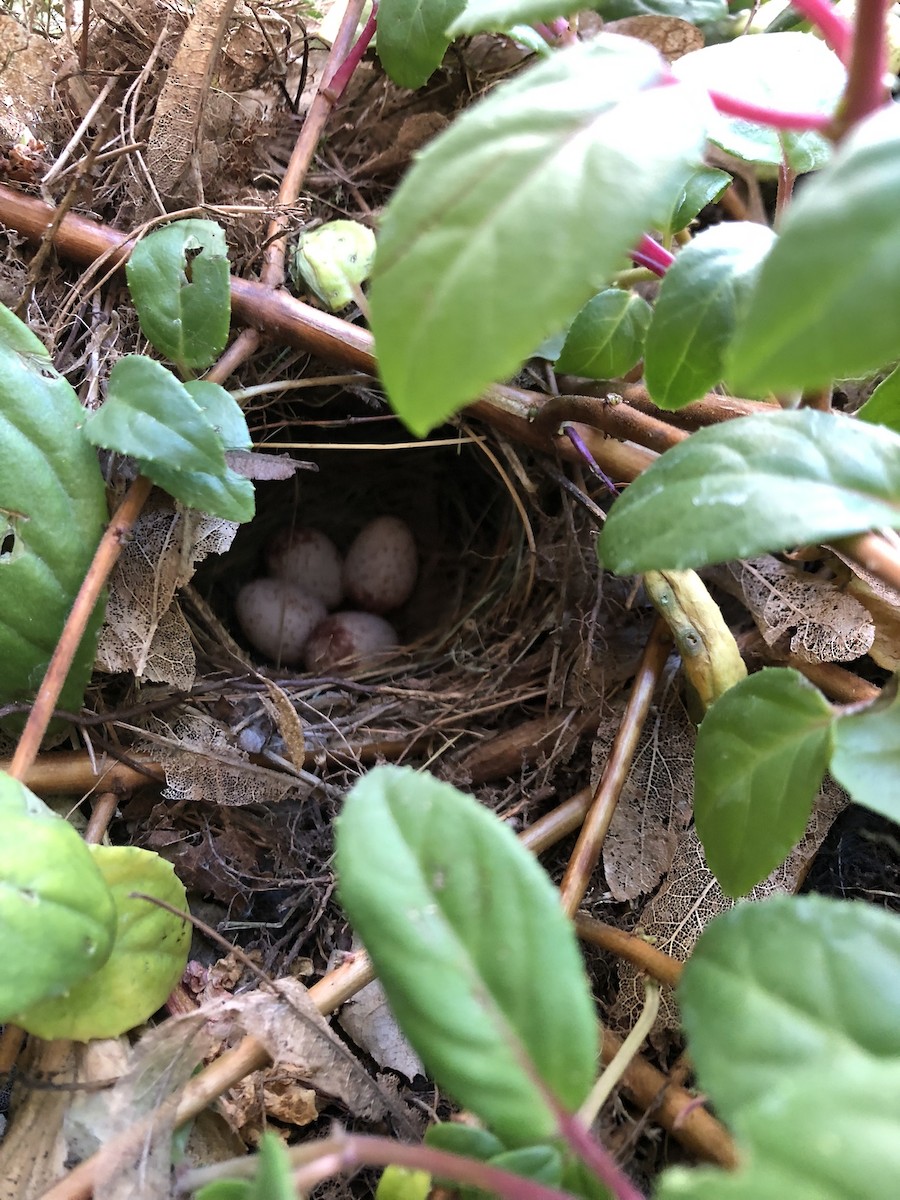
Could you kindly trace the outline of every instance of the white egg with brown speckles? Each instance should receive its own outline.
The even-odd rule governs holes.
[[[360,608],[373,613],[386,613],[401,607],[410,597],[415,587],[418,571],[418,556],[415,539],[409,526],[401,519],[390,516],[382,516],[368,523],[360,532],[348,550],[344,563],[343,578],[345,592],[349,600]]]
[[[238,621],[247,639],[255,649],[271,661],[289,666],[297,665],[302,661],[304,649],[313,631],[327,615],[326,607],[319,598],[282,579],[265,578],[255,580],[242,587],[235,600],[235,609]]]

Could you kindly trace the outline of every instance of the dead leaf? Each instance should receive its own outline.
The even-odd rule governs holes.
[[[693,726],[683,705],[676,686],[671,682],[660,704],[647,721],[636,751],[633,764],[612,819],[603,847],[603,865],[608,886],[615,900],[631,900],[651,892],[670,868],[681,833],[690,818],[693,781],[692,761],[695,736]],[[612,746],[619,724],[618,716],[600,725],[593,751],[592,786],[596,787]]]
[[[868,652],[875,637],[874,625],[864,606],[830,580],[802,571],[771,556],[763,556],[751,560],[728,564],[726,571],[714,575],[730,591],[728,575],[738,583],[739,596],[743,599],[767,644],[790,652],[806,662],[841,662],[853,660]]]
[[[299,469],[317,471],[318,467],[315,463],[293,459],[288,455],[279,455],[241,450],[227,450],[225,456],[227,465],[238,474],[247,479],[265,481],[278,481],[292,478]]]
[[[338,1018],[339,1023],[356,1044],[381,1066],[396,1071],[410,1080],[425,1073],[422,1063],[402,1033],[389,1007],[382,985],[376,980],[364,987],[341,1008]]]
[[[654,46],[670,63],[705,46],[705,40],[700,30],[689,22],[675,17],[649,14],[628,17],[604,23],[602,30],[644,41]]]

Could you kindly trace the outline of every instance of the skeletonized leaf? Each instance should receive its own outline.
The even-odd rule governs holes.
[[[653,401],[663,409],[677,409],[699,398],[722,378],[725,354],[763,262],[776,237],[767,227],[751,222],[726,222],[701,232],[680,252],[662,282],[645,347],[645,377]]]
[[[897,360],[898,339],[894,314],[900,313],[900,207],[895,203],[900,185],[900,112],[892,104],[860,123],[841,145],[830,164],[802,190],[788,212],[778,241],[764,264],[746,316],[734,339],[727,376],[741,393],[761,394],[767,390],[828,386],[834,379],[858,376]]]
[[[743,896],[777,867],[803,835],[828,762],[834,716],[828,701],[798,671],[769,667],[736,684],[711,707],[699,728],[696,747],[694,804],[696,825],[709,865],[727,896]]]
[[[575,1109],[590,1089],[596,1053],[596,1018],[577,946],[550,880],[509,830],[479,804],[448,785],[411,770],[380,766],[358,782],[349,795],[337,826],[336,853],[341,901],[368,950],[400,1026],[437,1081],[474,1112],[510,1147],[552,1137],[557,1123],[538,1078],[565,1108]]]
[[[672,68],[677,77],[762,107],[789,112],[831,114],[836,107],[846,82],[846,71],[836,56],[823,41],[810,33],[786,32],[757,37],[741,37],[704,48],[677,61]],[[709,139],[733,156],[755,164],[779,167],[785,155],[792,169],[800,174],[821,168],[830,156],[830,143],[819,133],[783,131],[741,119],[718,114],[710,126]]]
[[[699,1083],[734,1130],[743,1155],[737,1171],[676,1168],[665,1173],[657,1193],[659,1200],[836,1200],[881,1200],[894,1193],[900,1170],[900,1024],[897,1020],[897,997],[900,992],[900,918],[873,906],[811,896],[780,898],[739,907],[712,923],[702,935],[684,973],[678,996]]]
[[[465,0],[380,0],[377,13],[377,42],[379,58],[386,72],[395,83],[402,87],[415,89],[423,85],[440,64],[451,40],[447,31],[456,16],[463,8]]]
[[[512,373],[543,339],[561,329],[598,290],[645,228],[668,217],[666,198],[696,158],[707,120],[707,100],[693,89],[659,85],[667,68],[655,50],[633,40],[605,35],[565,50],[494,90],[428,146],[391,200],[382,227],[369,299],[381,373],[397,412],[420,435],[472,399],[488,384]]]
[[[660,457],[614,504],[597,545],[601,561],[619,574],[701,566],[829,540],[883,526],[900,527],[900,436],[882,427],[863,424],[846,417],[806,409],[742,418],[699,431]]]

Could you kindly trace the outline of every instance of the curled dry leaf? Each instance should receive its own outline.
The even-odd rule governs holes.
[[[351,1113],[364,1119],[377,1119],[386,1114],[387,1098],[330,1027],[309,997],[306,988],[295,979],[278,980],[278,994],[261,990],[225,1000],[219,1012],[230,1026],[236,1025],[262,1043],[273,1059],[280,1083],[274,1090],[288,1106],[293,1100],[285,1092],[283,1082],[289,1076],[306,1084],[322,1095],[339,1099]]]
[[[367,1053],[379,1066],[398,1072],[410,1080],[425,1073],[422,1063],[402,1033],[389,1007],[384,990],[379,981],[375,980],[362,989],[342,1007],[338,1019],[341,1026],[357,1045]]]

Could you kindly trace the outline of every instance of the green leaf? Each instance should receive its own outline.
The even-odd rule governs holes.
[[[78,589],[91,562],[108,517],[104,486],[95,451],[81,432],[85,414],[70,384],[56,372],[44,346],[8,309],[0,306],[0,605],[0,704],[30,702],[43,678]],[[78,710],[92,669],[97,633],[103,614],[102,602],[94,613],[77,652],[59,700],[60,708]],[[25,718],[16,715],[2,722],[5,729],[18,732]]]
[[[150,895],[182,910],[187,908],[186,894],[171,865],[156,854],[133,847],[90,846],[94,861],[111,895],[115,910],[115,939],[110,956],[100,968],[68,989],[64,996],[18,1007],[15,1022],[28,1032],[45,1039],[64,1038],[80,1041],[117,1036],[146,1021],[165,1001],[183,973],[190,944],[191,925],[145,899],[132,898],[134,892]]]
[[[392,1165],[384,1169],[375,1192],[375,1200],[427,1200],[432,1190],[431,1176],[425,1171],[411,1170]]]
[[[687,228],[703,209],[719,199],[732,182],[732,177],[726,172],[715,168],[703,166],[693,171],[680,190],[673,212],[667,223],[667,230],[672,234]]]
[[[377,13],[377,49],[382,66],[393,81],[401,87],[415,89],[423,86],[440,64],[452,38],[446,33],[454,19],[463,9],[465,0],[380,0]]]
[[[900,207],[895,203],[900,183],[900,112],[892,104],[858,125],[837,151],[831,164],[802,190],[789,209],[780,236],[761,273],[747,316],[733,343],[729,375],[741,392],[761,393],[768,390],[828,386],[833,379],[857,376],[897,359],[898,336],[892,314],[900,312]]]
[[[571,1111],[581,1103],[591,1086],[597,1058],[596,1016],[573,931],[560,906],[557,892],[535,860],[495,816],[449,785],[409,769],[378,767],[358,782],[348,796],[336,829],[336,861],[341,901],[368,950],[400,1026],[441,1087],[474,1112],[511,1148],[544,1140],[556,1133],[556,1120],[544,1088]]]
[[[900,433],[900,367],[898,367],[876,387],[869,398],[856,413],[857,419],[886,426],[896,432]]]
[[[252,1181],[234,1180],[220,1180],[207,1185],[196,1192],[196,1200],[296,1200],[297,1193],[292,1181],[291,1162],[286,1148],[280,1137],[267,1131],[262,1136],[257,1157],[257,1171]]]
[[[413,431],[422,434],[476,396],[486,385],[511,374],[544,338],[559,331],[600,288],[644,229],[668,217],[666,198],[696,159],[708,115],[704,97],[677,86],[656,87],[668,69],[654,49],[633,39],[604,35],[567,49],[495,89],[487,98],[469,109],[424,151],[389,204],[382,225],[369,301],[382,376],[395,409]]]
[[[705,929],[684,971],[678,998],[699,1085],[734,1131],[744,1155],[738,1171],[672,1169],[663,1175],[656,1200],[861,1200],[882,1200],[895,1194],[900,1171],[900,925],[897,916],[868,905],[812,897],[778,897],[761,903],[740,905]]]
[[[593,379],[613,379],[626,373],[640,359],[652,312],[648,303],[641,297],[631,292],[613,288],[604,291],[592,298],[576,317],[570,329],[557,363],[557,369],[563,372]]]
[[[796,670],[769,667],[735,684],[709,709],[698,730],[695,759],[694,809],[696,825],[709,867],[728,896],[743,896],[780,864],[803,836],[828,763],[834,714],[820,692]]]
[[[829,115],[837,108],[846,80],[846,70],[821,39],[810,33],[790,32],[741,37],[688,54],[672,64],[672,73],[678,78],[768,109]],[[733,156],[758,165],[779,168],[784,156],[799,174],[820,169],[830,157],[831,144],[818,132],[786,132],[738,118],[717,114],[709,129],[709,139]]]
[[[685,20],[700,28],[719,25],[728,18],[728,0],[599,0],[593,6],[605,20],[617,20],[632,16],[654,15],[674,17]]]
[[[834,539],[881,526],[900,527],[900,437],[880,426],[867,425],[837,414],[803,410],[742,418],[702,430],[664,454],[615,501],[597,546],[602,563],[620,575],[657,569],[691,568]]]
[[[184,504],[222,518],[248,522],[254,514],[253,486],[226,467],[222,438],[188,388],[160,364],[142,356],[131,355],[118,361],[110,374],[106,403],[85,424],[86,435],[94,444],[136,457],[144,474]],[[234,416],[212,390],[216,385],[192,385],[205,406],[216,405],[213,419],[222,423],[229,438],[238,432]]]
[[[479,1161],[486,1162],[503,1153],[505,1148],[500,1140],[488,1131],[477,1127],[448,1122],[444,1122],[430,1127],[424,1135],[425,1145]]]
[[[226,344],[230,321],[230,287],[227,248],[224,232],[216,222],[202,219],[176,221],[151,233],[136,245],[126,265],[128,285],[144,334],[160,352],[184,369],[203,369],[215,360]]]
[[[207,381],[189,381],[183,385],[201,411],[207,423],[211,425],[224,449],[251,449],[252,443],[245,416],[240,406],[230,393],[220,385]]]
[[[517,24],[529,25],[538,22],[546,22],[558,17],[567,17],[581,9],[580,0],[468,0],[464,8],[449,27],[448,32],[451,37],[482,32],[509,31]]]
[[[115,910],[112,896],[87,847],[73,828],[60,818],[40,811],[45,807],[21,783],[0,772],[0,957],[4,963],[0,981],[0,1022],[10,1020],[23,1007],[51,997],[63,996],[80,980],[101,968],[112,950],[115,928]]]
[[[722,380],[725,354],[762,264],[776,237],[767,227],[752,222],[726,222],[702,231],[680,252],[662,282],[645,348],[645,378],[652,398],[659,407],[674,410],[702,397],[708,389]]]
[[[841,717],[835,722],[834,745],[829,769],[832,775],[857,803],[900,823],[900,796],[897,785],[900,774],[900,694],[895,689],[893,695],[882,699],[861,712]]]

